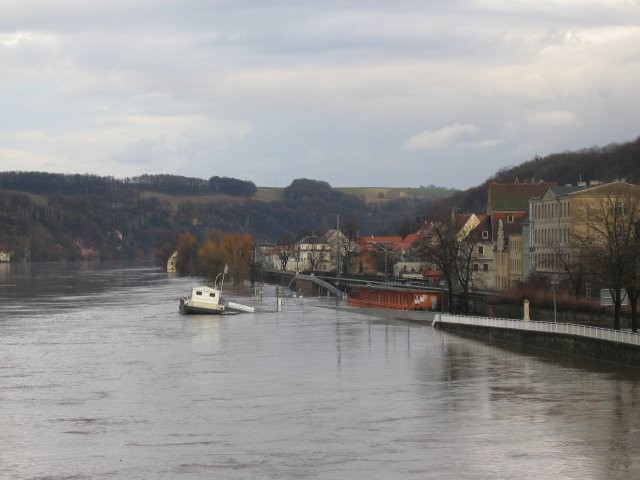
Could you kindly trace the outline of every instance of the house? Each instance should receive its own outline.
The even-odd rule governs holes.
[[[492,246],[485,245],[485,257],[488,270],[485,274],[485,284],[487,288],[511,288],[527,278],[531,273],[528,248],[525,248],[529,234],[530,200],[534,198],[538,198],[545,194],[553,184],[541,181],[521,182],[517,180],[512,183],[491,182],[488,187],[487,207],[486,212],[490,219],[490,227],[485,235]]]
[[[166,272],[168,273],[172,273],[176,272],[177,268],[177,264],[178,252],[174,251],[168,259],[166,265]]]
[[[0,245],[0,263],[10,263],[13,252],[10,247],[9,247],[5,245]]]
[[[336,270],[338,262],[338,254],[340,257],[341,271],[353,271],[355,266],[356,260],[360,252],[360,248],[359,239],[354,237],[350,237],[340,230],[334,229],[329,229],[324,235],[324,240],[330,245],[329,262],[333,265],[332,270]]]
[[[268,243],[259,245],[256,251],[257,256],[256,260],[264,269],[279,270],[295,270],[295,244],[283,243],[276,244]]]
[[[328,271],[335,270],[335,259],[332,267],[331,259],[332,249],[330,245],[323,236],[311,235],[303,238],[295,243],[294,260],[296,271]]]
[[[473,232],[476,251],[473,260],[473,269],[475,273],[474,283],[478,288],[489,289],[495,288],[495,251],[492,231],[493,227],[491,222],[492,218],[490,215],[478,215],[480,222],[476,227]]]
[[[495,265],[494,288],[504,289],[517,287],[523,280],[523,271],[524,257],[522,223],[528,219],[528,211],[517,211],[519,212],[507,213],[502,212],[491,214],[491,220],[492,236],[496,239],[494,243],[495,247],[494,256]]]
[[[516,180],[514,183],[505,183],[491,182],[488,186],[488,192],[486,214],[490,215],[496,212],[512,213],[517,212],[527,212],[529,207],[529,200],[532,198],[538,198],[542,196],[552,184],[541,181],[528,183],[523,183]]]

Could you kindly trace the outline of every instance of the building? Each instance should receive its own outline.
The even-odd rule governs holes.
[[[620,202],[616,202],[616,207],[625,208],[621,200],[630,195],[640,199],[640,186],[630,184],[624,181],[604,183],[594,181],[588,184],[584,182],[577,185],[551,186],[543,196],[530,200],[530,231],[528,248],[531,256],[531,271],[548,276],[555,275],[562,276],[578,259],[580,252],[580,246],[577,240],[588,235],[587,224],[590,209],[595,211],[608,199],[621,198]]]
[[[523,281],[524,251],[523,246],[523,223],[528,217],[528,211],[520,211],[511,213],[495,213],[491,216],[492,234],[495,239],[495,250],[494,254],[495,264],[495,278],[494,288],[500,289],[515,288]]]
[[[0,245],[0,263],[10,263],[13,252],[9,246],[5,245]]]
[[[487,263],[489,267],[486,284],[487,288],[505,289],[517,286],[519,282],[524,281],[532,272],[529,248],[524,248],[529,234],[530,200],[541,197],[548,191],[552,184],[541,181],[521,182],[516,180],[512,183],[501,183],[493,182],[488,185],[487,213],[490,217],[490,226],[489,231],[492,248],[487,254]]]
[[[315,235],[309,235],[296,242],[293,260],[296,271],[320,271],[325,272],[335,270],[335,262],[332,266],[332,250],[331,246],[324,237]]]
[[[401,236],[371,236],[360,237],[358,241],[360,254],[361,273],[375,273],[388,274],[393,271],[396,277],[396,265],[403,259],[405,250],[411,245],[405,244]]]
[[[177,264],[178,252],[174,251],[168,259],[166,265],[166,271],[169,273],[173,273],[177,271]]]

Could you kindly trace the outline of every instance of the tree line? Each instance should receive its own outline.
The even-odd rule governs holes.
[[[166,176],[142,176],[146,179],[135,187],[109,178],[86,175],[24,174],[0,172],[0,245],[14,252],[13,261],[55,261],[93,258],[120,259],[151,256],[168,245],[175,247],[179,234],[189,232],[201,243],[207,232],[248,232],[259,242],[275,242],[285,238],[296,239],[334,224],[336,212],[347,218],[356,218],[363,233],[380,234],[391,224],[392,220],[427,204],[429,199],[405,198],[382,203],[368,204],[357,196],[333,190],[324,182],[319,182],[322,194],[303,194],[308,185],[313,193],[315,181],[293,182],[282,200],[263,201],[250,197],[215,196],[210,199],[193,197],[189,195],[153,195],[151,188],[168,191],[174,187],[152,183]],[[220,185],[237,185],[243,183],[211,177],[219,192],[226,190]],[[179,184],[191,180],[180,176]]]
[[[0,189],[18,191],[37,194],[88,195],[126,197],[130,197],[140,190],[146,190],[160,193],[178,195],[196,195],[219,194],[247,197],[254,195],[257,189],[253,182],[226,177],[213,176],[207,180],[198,178],[164,174],[152,175],[148,174],[122,179],[117,179],[113,177],[84,174],[64,174],[41,172],[30,172],[13,171],[9,172],[0,172]]]
[[[182,274],[198,275],[204,277],[213,282],[222,273],[227,273],[234,285],[238,285],[249,277],[255,266],[254,245],[252,236],[247,233],[208,233],[202,241],[198,241],[196,237],[189,233],[182,234],[178,237],[176,267],[178,272]]]

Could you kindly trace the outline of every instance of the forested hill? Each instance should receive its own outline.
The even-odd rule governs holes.
[[[342,221],[364,234],[386,234],[390,225],[408,212],[422,210],[437,196],[448,195],[451,191],[425,188],[399,191],[391,189],[373,189],[376,198],[367,198],[361,190],[359,195],[332,188],[328,183],[300,178],[284,189],[258,188],[251,182],[225,177],[213,177],[208,180],[170,175],[146,175],[122,180],[92,175],[68,175],[38,172],[0,172],[0,249],[14,251],[14,260],[69,260],[87,258],[134,258],[174,248],[179,234],[189,231],[198,238],[223,232],[248,232],[258,241],[293,241],[308,233],[318,233],[335,225],[337,213]]]
[[[137,194],[143,191],[180,195],[194,195],[223,194],[239,196],[249,196],[255,194],[257,189],[253,182],[245,181],[232,178],[214,176],[207,180],[195,178],[162,174],[158,175],[146,175],[120,180],[110,177],[75,174],[70,175],[40,172],[0,172],[0,190],[14,190],[29,193],[49,195],[55,194],[70,195],[87,195],[125,197]]]
[[[613,144],[602,147],[593,147],[570,152],[557,153],[542,157],[538,156],[531,160],[519,165],[502,169],[482,184],[468,190],[455,193],[449,201],[463,210],[481,212],[485,210],[489,183],[493,181],[502,183],[543,181],[560,185],[571,184],[575,185],[580,181],[586,181],[597,180],[606,182],[618,179],[624,179],[631,183],[640,183],[640,137],[627,143]]]

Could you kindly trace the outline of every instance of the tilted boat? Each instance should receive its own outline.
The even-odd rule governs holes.
[[[200,285],[192,288],[190,296],[180,298],[179,312],[185,314],[233,314],[243,312],[254,312],[254,307],[244,305],[223,299],[221,288]],[[225,267],[225,274],[228,269]]]
[[[186,314],[189,313],[216,314],[220,314],[225,310],[225,306],[221,299],[221,293],[218,289],[206,286],[198,286],[192,288],[190,297],[181,297],[179,307],[180,313]]]

